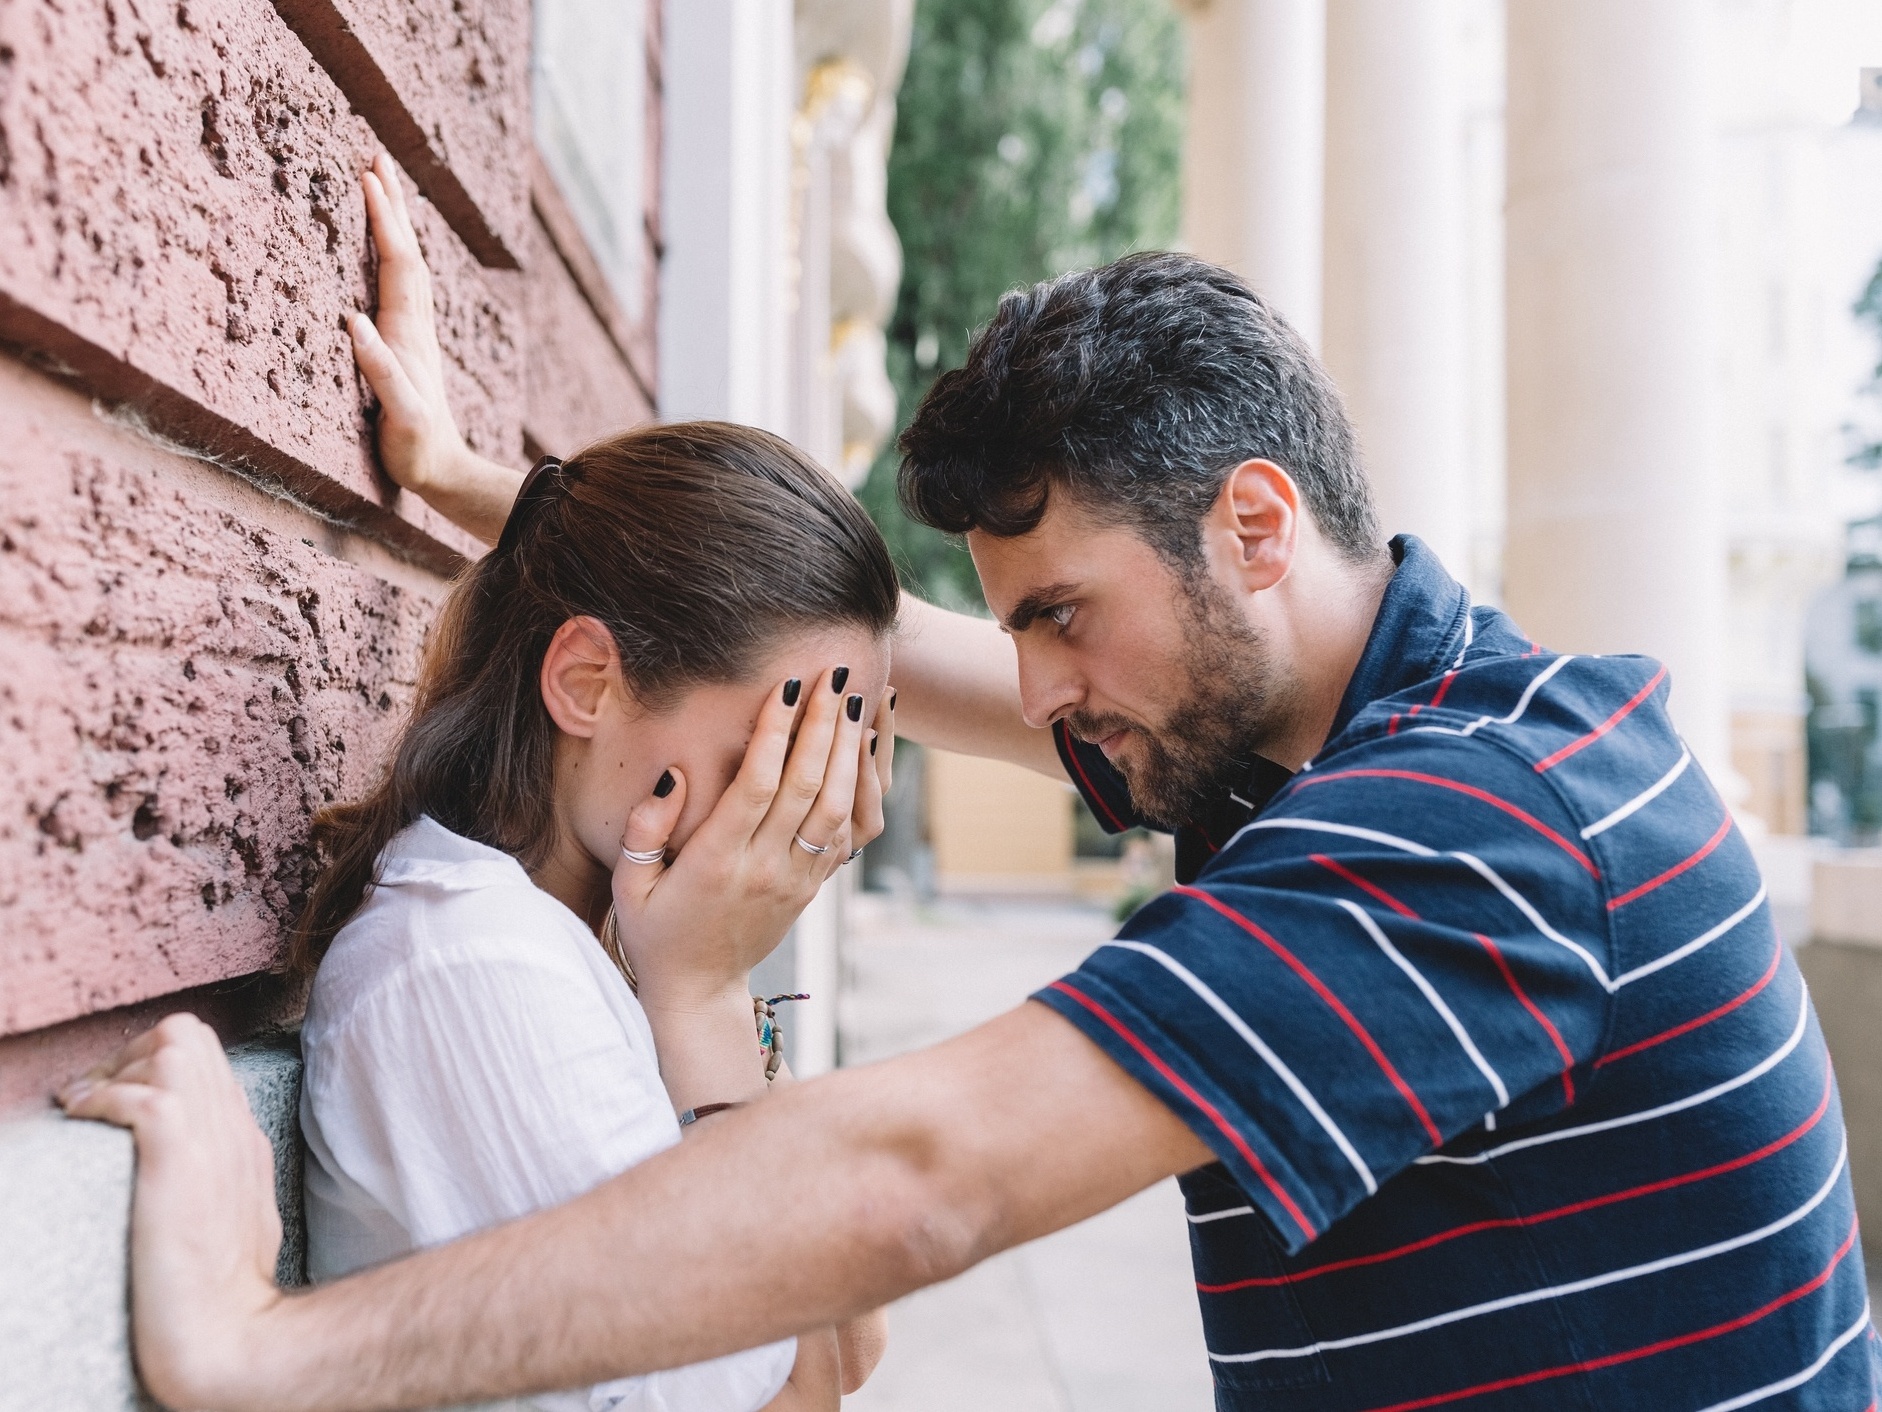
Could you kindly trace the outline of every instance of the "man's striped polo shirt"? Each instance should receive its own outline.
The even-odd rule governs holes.
[[[1562,656],[1531,644],[1503,613],[1475,606],[1420,544],[1409,538],[1324,751],[1264,800],[1239,791],[1245,826],[1226,837],[1219,820],[1188,836],[1196,875],[1142,909],[1077,971],[1038,994],[1181,1115],[1220,1159],[1183,1180],[1207,1340],[1221,1409],[1587,1409],[1872,1408],[1882,1371],[1866,1295],[1837,1090],[1803,980],[1775,931],[1759,872],[1728,811],[1668,719],[1666,672],[1647,658]],[[1127,793],[1100,753],[1061,735],[1066,761],[1102,819],[1131,823]]]

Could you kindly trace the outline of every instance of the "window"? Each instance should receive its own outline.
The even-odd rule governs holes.
[[[646,0],[535,0],[532,78],[535,141],[542,158],[576,220],[621,309],[631,321],[641,318],[644,258],[643,219],[646,93]]]

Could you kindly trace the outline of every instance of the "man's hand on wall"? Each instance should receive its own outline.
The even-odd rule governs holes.
[[[133,1129],[139,1169],[131,1217],[131,1296],[137,1367],[148,1389],[170,1406],[217,1405],[228,1374],[238,1367],[244,1331],[283,1298],[273,1278],[283,1231],[274,1200],[274,1159],[213,1029],[190,1014],[171,1015],[61,1092],[60,1100],[70,1116],[105,1120]]]
[[[430,276],[405,199],[401,178],[388,155],[381,151],[361,181],[378,258],[378,320],[356,311],[348,320],[357,362],[380,402],[377,432],[381,462],[394,483],[419,495],[458,525],[488,542],[496,541],[521,481],[520,473],[477,455],[464,444],[444,393],[442,358],[436,333]]]

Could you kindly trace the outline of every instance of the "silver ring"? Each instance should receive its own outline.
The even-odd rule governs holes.
[[[864,850],[861,846],[852,850],[845,862],[852,863],[862,856]]]
[[[809,843],[801,835],[794,835],[794,843],[812,856],[820,856],[828,852],[832,845],[828,844],[820,846]]]
[[[642,851],[630,850],[624,844],[621,848],[621,854],[626,860],[639,865],[655,865],[664,861],[664,849],[657,849]]]

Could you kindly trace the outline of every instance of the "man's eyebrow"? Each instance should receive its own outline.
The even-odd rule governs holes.
[[[1067,581],[1043,586],[1030,591],[1019,600],[1001,624],[1010,633],[1020,633],[1028,629],[1039,616],[1062,603],[1066,599],[1075,595],[1078,586]]]

